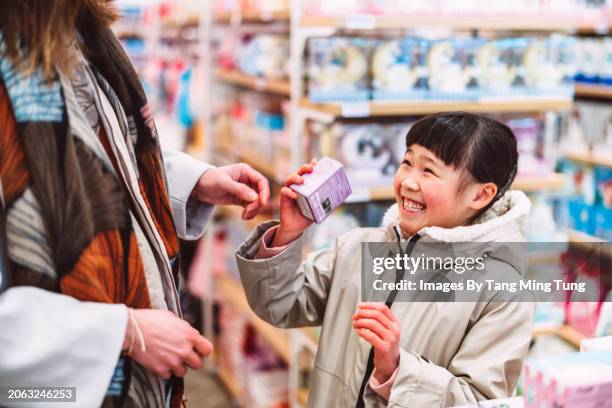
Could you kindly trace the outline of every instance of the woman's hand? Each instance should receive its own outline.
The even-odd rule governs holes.
[[[211,343],[185,321],[168,311],[145,309],[133,309],[131,312],[143,335],[146,350],[142,351],[139,337],[133,322],[129,318],[124,343],[124,351],[128,349],[133,341],[131,358],[156,375],[167,379],[173,374],[179,377],[185,376],[188,367],[195,369],[201,368],[203,364],[203,359],[212,353],[213,347]]]
[[[375,370],[374,375],[376,379],[381,384],[385,382],[392,376],[399,364],[399,353],[400,325],[397,319],[390,309],[383,303],[362,303],[358,305],[358,310],[353,316],[353,327],[359,336],[371,344],[374,349],[374,362]]]
[[[241,205],[244,209],[242,215],[242,219],[251,219],[267,204],[270,193],[269,182],[263,175],[245,163],[240,163],[231,165],[213,168],[208,170],[201,176],[192,193],[197,199],[203,202],[216,205]]]
[[[313,159],[309,164],[305,164],[296,172],[287,177],[280,193],[280,224],[274,238],[272,245],[273,247],[284,246],[298,238],[307,227],[311,225],[313,221],[303,216],[297,203],[298,194],[289,187],[291,184],[303,184],[304,180],[303,175],[312,172],[317,159]]]

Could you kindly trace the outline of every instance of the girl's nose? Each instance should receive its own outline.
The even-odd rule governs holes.
[[[417,181],[410,177],[407,177],[402,180],[400,187],[409,190],[413,191],[417,191],[419,190],[419,186],[417,182]]]

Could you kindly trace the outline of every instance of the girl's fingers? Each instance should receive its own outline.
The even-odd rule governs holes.
[[[298,194],[294,191],[288,187],[282,187],[281,191],[281,195],[283,195],[293,200],[297,200],[298,196]]]
[[[398,321],[396,317],[392,311],[383,303],[367,302],[363,303],[359,303],[358,308],[363,309],[377,310],[385,314],[392,322],[397,323],[398,323]]]
[[[383,325],[386,329],[390,329],[394,328],[394,323],[382,312],[378,310],[366,309],[359,309],[353,316],[353,320],[364,318],[374,319]]]
[[[357,334],[362,338],[369,343],[376,349],[380,349],[384,348],[385,343],[375,334],[371,331],[367,329],[356,329]]]
[[[185,364],[191,368],[196,370],[201,368],[203,365],[203,358],[198,354],[194,351],[193,350],[185,360]]]
[[[303,184],[304,180],[302,176],[296,173],[294,173],[287,177],[287,178],[284,185],[287,187],[288,187],[293,184]]]
[[[353,327],[357,329],[367,329],[373,332],[380,338],[383,340],[388,340],[390,336],[389,330],[384,327],[384,326],[375,319],[363,318],[362,319],[358,319],[353,322]]]
[[[312,166],[316,165],[317,161],[316,157],[315,159],[314,157],[309,164],[313,165]]]
[[[298,170],[297,174],[301,175],[305,174],[310,173],[314,170],[314,166],[311,164],[304,164],[306,165],[302,165]]]

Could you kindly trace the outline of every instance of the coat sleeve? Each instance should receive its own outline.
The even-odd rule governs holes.
[[[387,404],[381,404],[382,398],[369,387],[366,394],[370,406],[407,407],[423,406],[434,407],[443,407],[467,404],[476,404],[480,400],[503,398],[511,396],[517,383],[532,335],[534,304],[530,302],[490,302],[479,319],[466,334],[461,346],[447,367],[442,367],[432,363],[422,356],[407,350],[401,349],[398,370]]]
[[[303,244],[302,237],[290,244],[279,254],[267,259],[253,259],[258,250],[263,234],[269,229],[279,224],[277,221],[270,221],[259,225],[241,246],[236,255],[242,283],[250,306],[260,318],[277,327],[285,328],[320,325],[323,320],[329,290],[334,269],[336,249],[330,249],[312,252],[302,262]]]
[[[127,309],[124,305],[81,302],[71,297],[32,287],[12,287],[0,295],[0,374],[0,386],[40,386],[75,387],[78,406],[89,407],[100,406],[109,384],[120,354],[127,322]],[[28,403],[33,407],[45,404]],[[55,403],[59,408],[65,404]]]
[[[190,240],[197,240],[204,234],[208,222],[213,211],[214,206],[203,203],[195,199],[190,197],[193,190],[196,184],[202,175],[213,166],[204,163],[184,153],[177,151],[164,150],[163,156],[174,220],[177,230],[177,234],[181,239]]]

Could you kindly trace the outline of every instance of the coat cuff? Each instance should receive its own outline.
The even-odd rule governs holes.
[[[278,225],[277,225],[265,231],[260,241],[258,250],[253,259],[264,259],[271,258],[279,254],[285,250],[291,243],[282,246],[276,247],[271,246],[273,240],[278,229]]]
[[[398,371],[398,367],[396,369],[388,380],[381,384],[375,377],[376,368],[373,371],[369,381],[369,386],[380,396],[386,400],[389,400],[391,389],[393,385]]]
[[[214,208],[214,206],[202,202],[190,196],[198,181],[205,172],[214,167],[193,158],[185,153],[172,151],[174,152],[164,152],[164,159],[166,174],[168,181],[168,188],[173,212],[173,216],[178,235],[181,239],[188,240],[195,240],[200,238],[204,234],[206,226]]]

